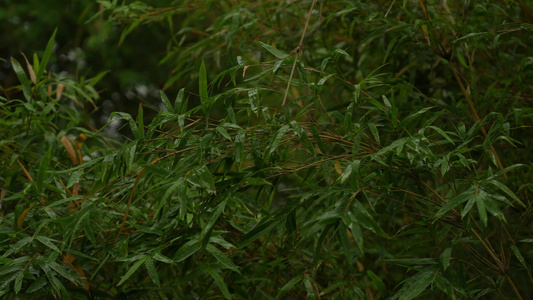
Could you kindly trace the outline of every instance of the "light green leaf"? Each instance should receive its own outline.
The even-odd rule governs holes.
[[[182,114],[186,112],[187,108],[186,102],[184,102],[184,88],[183,88],[181,89],[180,89],[176,97],[174,107],[174,112],[176,113],[180,113]]]
[[[164,92],[162,91],[160,91],[160,97],[164,106],[168,112],[172,112],[173,110],[173,108],[168,98]]]
[[[283,59],[288,57],[288,54],[280,50],[279,50],[272,46],[259,41],[259,44],[265,49],[273,55],[280,59]]]

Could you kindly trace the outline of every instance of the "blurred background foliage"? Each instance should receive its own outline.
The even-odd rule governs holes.
[[[400,0],[356,1],[87,1],[4,1],[0,14],[4,22],[0,47],[2,95],[0,146],[2,194],[1,279],[0,291],[6,298],[22,292],[25,297],[86,298],[124,297],[175,298],[269,298],[404,299],[531,298],[531,226],[533,86],[533,18],[531,1],[428,1]]]

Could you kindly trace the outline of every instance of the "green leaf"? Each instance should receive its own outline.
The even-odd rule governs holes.
[[[201,249],[201,244],[199,240],[198,239],[194,239],[187,242],[178,249],[174,256],[174,260],[175,262],[179,262],[184,260],[195,253]]]
[[[51,56],[53,49],[55,41],[55,37],[57,32],[57,28],[56,28],[53,33],[48,42],[46,47],[40,64],[38,70],[36,70],[36,78],[37,82],[41,81],[41,79],[47,66]]]
[[[368,125],[371,132],[378,144],[380,144],[380,139],[378,130],[376,126],[373,122],[368,123]]]
[[[452,139],[448,136],[448,134],[441,129],[435,126],[428,126],[428,128],[432,128],[433,129],[442,136],[449,142],[454,145],[456,145],[455,144]]]
[[[206,245],[210,237],[210,233],[214,225],[219,217],[224,211],[227,201],[228,200],[223,200],[211,213],[209,219],[206,224],[202,230],[201,234],[202,238],[202,245]]]
[[[272,46],[259,41],[259,44],[265,49],[273,55],[280,59],[283,59],[288,57],[288,54]]]
[[[207,269],[207,273],[213,278],[219,288],[226,299],[232,299],[231,293],[230,293],[226,284],[225,283],[223,278],[218,274],[216,270],[211,269]]]
[[[148,257],[144,262],[144,264],[151,279],[159,288],[161,285],[158,273],[155,267],[154,262],[154,258],[148,256]]]
[[[53,243],[53,241],[58,242],[54,240],[44,236],[36,236],[35,239],[39,241],[46,246],[55,251],[59,253],[61,253],[60,249]]]
[[[240,249],[244,248],[251,243],[266,233],[271,230],[279,224],[279,220],[272,220],[261,223],[257,225],[251,230],[242,237],[241,238],[237,244]]]
[[[142,103],[139,103],[138,114],[136,119],[138,126],[138,131],[136,135],[134,136],[139,140],[143,140],[145,139],[144,130],[144,125],[143,110]]]
[[[477,36],[488,34],[488,32],[481,32],[477,33],[469,33],[461,37],[454,40],[453,42],[454,44],[462,40]]]
[[[374,219],[360,202],[356,200],[354,200],[350,210],[356,218],[358,223],[364,227],[377,233],[386,238],[390,238],[381,228]]]
[[[248,98],[250,107],[253,113],[257,115],[259,113],[260,105],[261,105],[258,94],[258,89],[253,89],[248,91]]]
[[[513,252],[518,260],[524,267],[526,270],[530,270],[529,269],[525,261],[525,260],[521,254],[519,248],[515,246],[517,245],[512,245],[511,248]]]
[[[484,227],[486,227],[488,223],[487,215],[486,210],[485,199],[480,194],[476,194],[475,197],[478,210],[478,213]]]
[[[215,185],[213,180],[213,176],[207,167],[205,165],[195,171],[194,174],[197,175],[193,178],[189,178],[189,182],[193,183],[204,189],[209,193],[212,194],[216,195],[216,190]]]
[[[228,132],[222,125],[222,124],[218,126],[217,125],[216,129],[220,134],[223,137],[229,140],[230,141],[232,141],[231,137]]]
[[[18,294],[21,290],[24,276],[24,272],[22,271],[19,273],[18,273],[15,279],[14,288],[15,293]]]
[[[3,257],[7,257],[13,253],[21,249],[33,241],[33,238],[31,237],[27,237],[20,240],[9,248],[9,250],[4,253],[3,256]]]
[[[37,177],[36,188],[39,193],[43,193],[43,184],[45,179],[49,177],[48,174],[48,167],[50,163],[52,154],[52,145],[45,153],[40,162],[39,167],[39,171]]]
[[[398,127],[400,129],[402,129],[419,116],[425,113],[429,110],[433,108],[434,107],[426,107],[410,115],[401,121]]]
[[[420,271],[415,275],[409,278],[403,282],[403,285],[399,292],[392,299],[407,300],[414,299],[424,291],[431,283],[433,281],[436,270],[435,266],[430,266]]]
[[[240,171],[241,169],[242,163],[244,159],[244,143],[246,132],[243,130],[239,130],[236,135],[235,140],[235,161],[237,166],[237,170]]]
[[[355,241],[361,252],[364,252],[364,240],[362,231],[358,222],[354,215],[350,212],[348,212],[348,214],[342,217],[343,221],[343,222],[350,230]]]
[[[199,72],[199,92],[201,104],[202,111],[206,113],[209,111],[210,107],[208,93],[208,89],[207,78],[206,69],[204,61],[202,61]]]
[[[20,64],[15,58],[11,57],[11,61],[13,69],[15,72],[18,78],[21,83],[23,92],[25,98],[28,102],[30,101],[32,97],[32,93],[31,89],[30,82],[26,76],[25,72]]]
[[[524,208],[526,208],[525,204],[518,198],[514,192],[505,185],[502,183],[496,180],[494,180],[489,181],[489,182],[497,187],[511,198],[520,205]]]
[[[109,74],[109,71],[103,71],[99,73],[96,76],[91,79],[90,80],[87,84],[90,86],[94,87],[108,72]]]
[[[307,273],[304,277],[304,285],[306,289],[307,293],[307,295],[306,299],[310,300],[314,300],[318,299],[316,292],[311,281],[311,279]]]
[[[37,291],[41,289],[47,285],[47,278],[43,276],[38,279],[31,284],[26,291],[26,293],[32,293]]]
[[[361,161],[359,160],[354,160],[353,162],[346,166],[345,170],[343,172],[339,177],[340,182],[343,183],[349,178],[350,178],[351,174],[353,173],[355,177],[357,177],[359,173],[359,168]]]
[[[263,178],[255,177],[246,177],[243,181],[244,184],[249,185],[272,185],[272,183]]]
[[[122,279],[118,282],[117,286],[119,286],[125,282],[128,278],[132,276],[135,271],[148,259],[151,258],[148,256],[144,256],[136,262],[127,272]]]
[[[240,274],[240,271],[239,271],[237,266],[221,251],[217,248],[211,244],[207,244],[206,249],[209,252],[215,257],[215,259],[225,267],[235,272]]]
[[[274,151],[275,151],[284,135],[290,128],[288,125],[285,125],[281,127],[270,141],[269,145],[266,150],[265,160],[268,160]]]
[[[449,247],[444,250],[440,256],[440,260],[443,270],[446,271],[450,264],[451,255],[452,251],[452,247]]]
[[[162,91],[160,91],[160,97],[164,106],[168,112],[170,112],[174,111],[174,110],[168,98],[164,92]]]
[[[379,276],[378,276],[373,272],[371,270],[367,270],[367,274],[378,289],[379,292],[383,295],[387,294],[386,293],[386,287],[385,285]]]
[[[461,204],[466,201],[473,198],[473,197],[475,193],[475,186],[472,186],[460,194],[452,198],[447,200],[445,205],[441,207],[441,209],[433,216],[434,220],[438,220],[439,219],[443,216],[449,211],[456,208]]]
[[[282,286],[278,292],[277,298],[279,299],[290,290],[303,279],[304,275],[302,274],[298,274],[300,275],[295,276],[284,285]]]
[[[186,112],[187,108],[186,102],[184,102],[184,88],[183,88],[181,89],[180,89],[176,97],[174,107],[174,112],[176,113],[180,113],[182,114]]]

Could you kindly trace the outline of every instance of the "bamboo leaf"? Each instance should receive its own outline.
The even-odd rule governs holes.
[[[194,239],[189,241],[180,247],[177,251],[174,256],[174,260],[175,262],[179,262],[184,260],[195,253],[201,249],[201,244],[199,240],[198,239]]]
[[[174,111],[174,110],[168,98],[164,92],[162,91],[160,91],[160,97],[163,104],[167,111],[170,112]]]
[[[270,157],[274,152],[275,151],[284,135],[290,128],[288,125],[284,125],[278,130],[274,136],[270,141],[269,145],[266,150],[265,160],[268,160]]]
[[[220,263],[225,267],[235,272],[240,274],[240,271],[239,271],[237,266],[221,251],[217,248],[211,244],[206,245],[206,250],[212,254],[219,263]]]
[[[418,296],[430,285],[433,280],[436,269],[434,266],[430,266],[420,271],[415,275],[411,277],[404,281],[403,285],[399,292],[392,299],[407,300],[413,299]]]
[[[28,102],[30,101],[32,97],[32,93],[30,83],[22,67],[18,61],[15,58],[11,57],[11,61],[13,69],[15,72],[22,86],[22,90],[25,98]]]
[[[142,103],[139,103],[138,114],[136,119],[138,127],[138,130],[136,135],[135,135],[138,140],[143,140],[145,139],[144,128],[144,123],[143,108]]]
[[[58,242],[50,238],[43,236],[36,236],[35,239],[39,241],[46,246],[55,251],[59,253],[61,253],[60,249],[55,246],[56,245],[52,242]]]
[[[226,299],[232,299],[231,293],[229,292],[228,288],[223,279],[217,272],[216,270],[211,269],[207,269],[207,273],[213,278],[219,288]]]
[[[505,185],[502,183],[496,180],[491,180],[490,183],[497,187],[506,194],[512,199],[524,208],[526,208],[525,204],[518,198],[514,192]]]
[[[237,244],[240,249],[241,249],[247,246],[254,241],[271,230],[279,224],[279,221],[275,220],[270,220],[256,226],[242,237],[241,238]]]
[[[210,215],[210,217],[206,224],[203,228],[201,233],[202,239],[202,245],[206,245],[210,237],[210,233],[214,225],[219,217],[224,211],[227,201],[228,200],[224,200],[218,205],[215,208]]]
[[[136,262],[126,273],[123,277],[118,283],[117,286],[119,286],[123,284],[127,279],[131,277],[136,270],[150,257],[148,256],[144,256]]]
[[[40,64],[38,70],[36,70],[36,81],[39,82],[41,81],[42,77],[50,59],[54,47],[55,41],[55,37],[57,32],[57,28],[56,28],[53,33],[48,42],[46,47]]]
[[[156,285],[156,286],[160,287],[161,285],[158,273],[155,267],[154,263],[154,259],[151,257],[147,256],[147,258],[144,262],[145,267],[151,279]]]
[[[201,103],[201,107],[203,112],[206,113],[209,111],[210,107],[209,99],[208,94],[208,89],[207,76],[206,69],[204,61],[202,61],[199,72],[199,94]]]
[[[286,53],[272,46],[259,41],[259,43],[262,47],[273,55],[280,59],[286,58],[289,56]]]

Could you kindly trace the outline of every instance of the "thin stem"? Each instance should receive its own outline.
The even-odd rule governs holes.
[[[308,13],[308,16],[302,33],[300,41],[298,45],[292,52],[292,54],[297,54],[297,55],[294,60],[294,61],[289,79],[282,104],[282,106],[285,106],[289,90],[292,80],[296,66],[297,60],[297,56],[301,55],[302,51],[301,46],[302,48],[303,43],[311,16],[314,7],[317,1],[318,0],[314,0]]]

